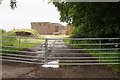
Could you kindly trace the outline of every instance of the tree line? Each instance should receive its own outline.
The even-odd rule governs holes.
[[[98,37],[107,38],[112,38],[110,37],[120,38],[120,3],[110,2],[108,3],[107,1],[106,3],[104,2],[99,3],[97,2],[92,3],[92,2],[63,2],[59,3],[61,2],[53,2],[53,3],[60,13],[60,20],[63,22],[67,22],[67,23],[72,25],[73,28],[74,26],[73,34],[72,32],[72,37],[96,37],[100,38]]]

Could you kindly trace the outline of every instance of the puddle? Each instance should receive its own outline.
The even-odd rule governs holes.
[[[57,61],[52,61],[47,63],[43,65],[42,66],[42,67],[51,68],[59,68],[59,60],[55,60]]]

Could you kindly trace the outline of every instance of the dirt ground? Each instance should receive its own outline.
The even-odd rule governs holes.
[[[17,63],[7,62],[3,62],[2,67],[2,78],[119,78],[119,76],[120,74],[112,71],[108,68],[104,66],[64,66],[60,68],[45,68],[41,67],[41,65],[24,64]]]

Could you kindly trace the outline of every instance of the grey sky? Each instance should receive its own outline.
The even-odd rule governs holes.
[[[0,26],[1,28],[6,30],[10,30],[14,28],[19,29],[24,28],[28,28],[30,29],[31,27],[30,22],[47,22],[60,23],[64,25],[67,23],[61,23],[59,19],[59,12],[58,12],[56,7],[54,7],[54,5],[50,3],[49,5],[47,1],[49,0],[43,0],[45,1],[41,0],[17,0],[17,8],[15,10],[11,10],[10,5],[9,7],[10,3],[9,1],[11,0],[3,0],[1,5],[0,6]]]
[[[119,2],[120,0],[63,0],[61,1],[68,2]],[[54,2],[58,2],[60,0],[54,0]]]

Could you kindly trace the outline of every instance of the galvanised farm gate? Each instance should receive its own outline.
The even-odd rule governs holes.
[[[1,40],[1,43],[4,43],[0,45],[1,47],[1,56],[0,56],[2,61],[16,62],[21,63],[39,64],[44,64],[49,62],[57,60],[59,61],[59,65],[104,65],[113,64],[118,65],[120,61],[120,47],[119,49],[120,42],[119,44],[120,38],[35,38],[42,41],[42,43],[37,43],[26,41],[21,41],[29,38],[25,37],[20,37],[14,36],[10,37],[9,35],[9,38],[16,38],[19,40],[15,43],[19,45],[6,45],[14,42],[11,40]],[[34,44],[34,47],[30,48],[31,47],[24,47],[20,45],[21,43],[25,45],[29,45]],[[4,37],[6,38],[8,36],[3,36],[4,39]]]

